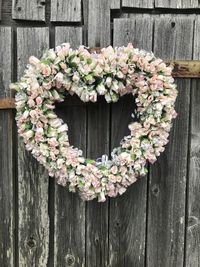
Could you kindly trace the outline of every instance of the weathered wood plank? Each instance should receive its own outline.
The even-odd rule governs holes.
[[[86,206],[86,266],[90,267],[107,266],[108,264],[108,218],[109,202],[103,203],[98,203],[96,199],[95,200],[88,202]],[[104,100],[95,104],[89,104],[88,109],[88,117],[87,140],[87,157],[96,159],[104,154],[109,154],[109,145],[110,111],[110,107]],[[103,0],[101,1],[89,0],[88,5],[88,45],[91,47],[103,47],[110,44],[110,1]]]
[[[170,0],[155,0],[155,7],[164,8],[182,9],[189,8],[197,8],[199,7],[199,3],[198,0],[176,0],[178,1]]]
[[[200,85],[200,81],[197,80],[192,81],[191,98],[191,113],[190,117],[191,119],[190,126],[191,124],[190,135],[190,146],[189,151],[190,155],[189,166],[188,189],[187,210],[187,217],[186,240],[186,253],[185,266],[190,267],[199,267],[200,265],[200,209],[200,204],[199,200],[200,194],[200,179],[199,181],[200,173],[200,149],[199,151],[200,143],[200,93],[199,89]],[[200,58],[199,46],[200,38],[200,33],[199,29],[200,25],[200,18],[195,22],[194,45],[194,49],[193,58],[199,60]]]
[[[0,149],[1,153],[0,160],[0,215],[1,213],[0,220],[0,266],[4,266],[11,267],[15,265],[14,260],[15,251],[14,246],[15,242],[14,237],[14,226],[15,221],[14,216],[15,212],[14,201],[14,185],[13,170],[14,166],[13,159],[13,116],[12,111],[0,111]]]
[[[122,7],[127,7],[142,8],[154,8],[154,0],[141,0],[143,1],[139,0],[122,0]]]
[[[120,0],[110,0],[110,8],[113,9],[120,9]]]
[[[149,189],[147,244],[147,265],[151,267],[158,266],[166,267],[171,266],[183,266],[184,252],[185,213],[186,185],[187,163],[188,134],[189,116],[190,90],[190,80],[185,79],[177,81],[178,88],[180,93],[176,103],[176,109],[178,113],[178,117],[175,121],[170,135],[170,139],[165,151],[159,158],[157,162],[151,167]],[[154,51],[155,55],[164,58],[191,59],[192,55],[193,21],[193,17],[178,16],[174,18],[170,16],[162,16],[155,19]]]
[[[116,199],[111,199],[110,204],[109,251],[110,266],[144,266],[145,252],[146,211],[147,183],[147,177],[144,177],[128,189],[129,190],[121,197],[117,197]],[[152,50],[152,40],[153,20],[149,17],[143,18],[139,15],[131,19],[114,19],[114,46],[118,46],[127,45],[128,42],[131,42],[137,47],[149,50]],[[111,143],[112,148],[119,146],[120,140],[129,133],[128,125],[132,120],[131,115],[136,107],[132,96],[126,96],[117,103],[112,105]]]
[[[1,21],[2,13],[2,0],[0,0],[0,19]]]
[[[44,169],[32,156],[32,155],[25,150],[22,140],[19,140],[18,147],[18,212],[19,216],[18,235],[19,242],[18,246],[19,260],[19,266],[23,267],[32,266],[47,266],[48,255],[49,235],[48,199],[48,177],[47,173]],[[28,61],[29,55],[41,56],[44,49],[48,48],[49,44],[49,37],[48,28],[17,28],[17,45],[18,67],[18,78],[22,75],[24,69]]]
[[[67,189],[57,185],[55,185],[55,223],[54,230],[55,228],[54,245],[54,266],[85,266],[85,204],[77,194],[71,193]],[[69,126],[69,139],[71,144],[82,149],[85,154],[86,150],[86,105],[75,105],[71,106],[58,108],[58,113]],[[70,42],[73,48],[82,43],[82,27],[55,27],[55,44],[58,45],[64,42]]]
[[[110,44],[110,2],[106,0],[97,1],[95,0],[89,0],[88,11],[88,45],[91,46],[98,47],[102,46],[102,47],[106,46]]]
[[[107,266],[108,246],[108,201],[105,203],[98,203],[96,199],[87,203],[86,216],[87,224],[86,255],[86,263],[88,267]],[[104,101],[101,103],[97,102],[97,103],[88,105],[88,113],[87,150],[87,157],[89,158],[96,159],[100,157],[104,154],[108,155],[109,151],[109,118],[110,114],[109,112],[110,106]]]
[[[4,98],[1,99],[0,97],[0,109],[14,109],[15,107],[15,102],[14,98],[8,97]]]
[[[39,0],[35,1],[25,0],[12,0],[12,17],[13,19],[24,20],[44,21],[45,21],[45,8],[46,0]]]
[[[81,22],[81,0],[51,0],[51,21],[60,21],[77,22]]]
[[[11,44],[11,27],[5,27],[1,26],[0,29],[0,98],[6,97],[11,95],[10,89],[9,88],[9,84],[11,80],[11,65],[12,57],[11,53],[12,49]]]
[[[15,253],[14,248],[15,243],[14,236],[14,229],[15,225],[14,215],[15,211],[14,202],[14,175],[13,170],[14,166],[13,151],[13,115],[12,111],[1,110],[0,113],[0,215],[0,266],[6,266],[10,267],[14,266],[14,257]],[[8,86],[11,80],[11,60],[12,56],[11,43],[11,27],[0,27],[0,100],[6,96],[10,96],[10,92]]]

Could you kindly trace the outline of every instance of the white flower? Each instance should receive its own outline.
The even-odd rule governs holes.
[[[58,133],[59,133],[63,132],[68,131],[68,127],[67,124],[64,124],[58,128]]]
[[[32,57],[29,57],[29,63],[33,65],[37,65],[40,61],[39,59],[34,56],[30,56]]]
[[[102,83],[100,84],[96,87],[96,91],[97,91],[99,95],[104,95],[106,92],[107,91],[104,85]]]

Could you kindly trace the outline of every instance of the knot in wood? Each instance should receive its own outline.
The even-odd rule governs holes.
[[[196,225],[198,225],[198,218],[194,216],[190,216],[188,219],[188,227],[192,227]]]
[[[75,257],[71,254],[67,254],[65,258],[65,260],[67,264],[67,266],[74,266],[75,262]]]
[[[37,247],[36,246],[36,242],[34,238],[32,237],[31,236],[27,242],[27,245],[31,248]]]
[[[151,190],[153,195],[157,197],[159,195],[160,189],[159,191],[159,186],[156,184],[153,185]]]

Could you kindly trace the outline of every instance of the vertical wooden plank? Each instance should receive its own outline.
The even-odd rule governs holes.
[[[11,96],[11,93],[9,89],[9,84],[11,80],[11,61],[12,57],[11,52],[11,27],[5,27],[1,26],[0,29],[0,98],[6,97],[7,96]]]
[[[48,176],[46,170],[34,159],[30,153],[26,151],[22,140],[19,140],[18,149],[18,198],[19,230],[18,228],[19,243],[18,247],[19,253],[19,267],[36,266],[47,266],[48,255],[49,233],[48,201]],[[18,67],[18,77],[21,76],[28,61],[29,55],[41,56],[43,51],[49,47],[49,33],[47,28],[17,28],[17,45]]]
[[[164,8],[182,9],[187,8],[197,8],[199,7],[199,3],[198,0],[176,0],[178,1],[170,0],[155,0],[155,7]]]
[[[98,203],[97,199],[88,202],[86,208],[86,266],[90,267],[107,266],[108,264],[108,218],[109,200],[105,203]],[[95,159],[105,154],[109,155],[109,150],[110,106],[104,101],[106,100],[100,98],[97,103],[88,105],[88,121],[87,144],[87,157]],[[103,47],[110,44],[110,1],[103,0],[99,1],[93,0],[89,0],[88,9],[88,44],[90,47],[98,46]]]
[[[110,0],[110,8],[113,9],[120,9],[120,0]]]
[[[55,224],[54,251],[55,255],[54,266],[85,266],[85,203],[80,198],[78,194],[70,193],[67,189],[57,185],[55,185]],[[80,106],[66,106],[58,109],[58,113],[68,125],[69,129],[69,139],[71,144],[82,149],[85,154],[86,150],[86,106],[80,102]],[[82,27],[55,27],[55,34],[56,46],[64,42],[70,42],[73,48],[82,43]]]
[[[144,266],[145,256],[145,243],[146,221],[147,182],[147,177],[142,177],[139,181],[130,187],[124,195],[115,199],[111,199],[110,205],[109,251],[110,266]],[[132,19],[114,19],[114,46],[118,46],[127,45],[128,42],[132,42],[135,47],[142,48],[151,51],[152,47],[152,39],[153,21],[150,16],[143,17],[141,16],[137,16]],[[120,140],[129,133],[128,125],[132,120],[131,115],[136,107],[132,95],[121,98],[117,104],[112,105],[112,117],[111,140],[111,144],[112,148],[119,146]]]
[[[81,22],[81,0],[51,0],[51,21],[56,21]]]
[[[1,21],[2,11],[2,0],[0,0],[0,19]]]
[[[102,47],[106,46],[110,44],[110,1],[104,0],[97,1],[95,0],[89,0],[88,11],[88,45],[92,47]]]
[[[157,266],[168,267],[183,266],[184,252],[185,213],[185,201],[187,165],[188,141],[190,90],[190,80],[186,79],[176,81],[178,86],[179,94],[176,104],[176,108],[178,115],[171,130],[169,142],[164,153],[159,158],[157,162],[151,168],[149,190],[149,203],[147,249],[147,265],[151,267]],[[155,55],[165,59],[191,59],[192,55],[193,23],[193,17],[179,16],[174,17],[170,16],[160,16],[155,21],[154,50]]]
[[[35,1],[25,0],[12,0],[12,17],[13,19],[24,20],[30,20],[41,21],[45,21],[45,8],[46,0],[39,0]]]
[[[141,0],[143,1],[139,0],[122,0],[122,6],[125,7],[143,8],[154,8],[154,0]]]
[[[200,184],[200,179],[199,181],[200,173],[200,149],[199,151],[200,143],[200,89],[200,80],[192,80],[191,99],[191,117],[190,142],[190,153],[188,185],[187,192],[188,190],[187,209],[187,217],[186,240],[186,253],[185,266],[190,267],[196,267],[200,266],[200,204],[199,200]],[[200,60],[199,41],[200,43],[200,18],[195,22],[194,47],[194,51],[193,58],[196,60]]]
[[[86,215],[87,223],[86,255],[86,266],[90,267],[107,266],[108,264],[108,204],[108,200],[104,203],[98,203],[96,199],[87,203],[87,211]],[[109,154],[109,123],[110,111],[109,113],[110,106],[103,100],[94,104],[89,104],[88,109],[88,128],[87,157],[94,159],[96,159],[104,154]]]
[[[12,111],[4,110],[0,110],[0,150],[1,154],[0,159],[0,222],[0,266],[6,266],[10,267],[14,266],[15,247],[14,230],[15,224],[14,215],[15,211],[14,202],[14,183],[13,170],[14,166],[13,157],[13,116]],[[0,70],[0,98],[2,98],[10,95],[9,87],[8,87],[11,80],[11,60],[12,56],[11,39],[11,27],[0,27],[0,63],[1,61]]]

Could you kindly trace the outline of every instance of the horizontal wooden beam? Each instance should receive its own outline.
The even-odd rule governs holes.
[[[200,61],[196,60],[166,60],[165,63],[174,67],[172,74],[173,77],[178,78],[200,78]],[[7,97],[9,98],[1,98],[0,101],[0,109],[11,109],[15,108],[14,98],[13,98]],[[98,51],[101,49],[97,48],[90,49],[91,52],[94,51],[100,52]]]
[[[200,78],[200,61],[198,60],[168,60],[170,61],[165,61],[165,63],[173,66],[173,71],[172,73],[173,77],[182,78]]]
[[[0,98],[0,109],[11,109],[15,108],[15,102],[14,98],[8,97],[6,98]]]

